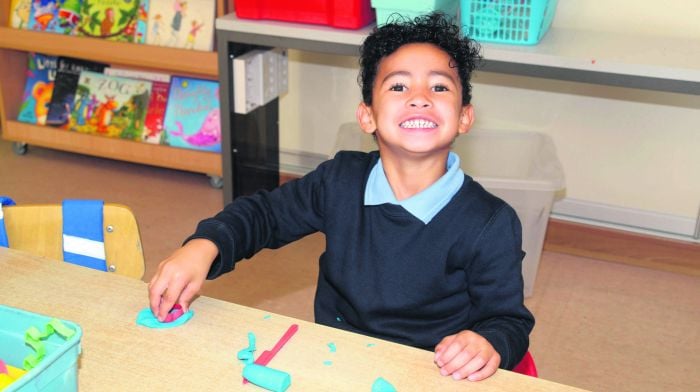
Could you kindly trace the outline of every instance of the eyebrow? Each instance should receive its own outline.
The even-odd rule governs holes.
[[[386,82],[386,80],[391,78],[395,76],[409,76],[412,74],[408,71],[395,71],[390,73],[383,78],[382,83]],[[438,76],[442,76],[448,79],[454,83],[458,83],[457,82],[450,73],[442,71],[431,71],[429,74],[432,76],[436,75]]]

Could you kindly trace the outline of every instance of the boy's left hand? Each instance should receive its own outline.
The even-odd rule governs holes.
[[[458,380],[466,378],[471,381],[478,381],[487,378],[496,372],[500,364],[500,356],[486,339],[473,331],[466,330],[446,337],[435,347],[435,363],[440,367],[440,373],[444,376],[451,375],[453,379]]]

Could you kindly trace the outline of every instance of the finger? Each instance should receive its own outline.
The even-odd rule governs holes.
[[[449,361],[441,368],[441,372],[442,376],[453,375],[453,377],[455,372],[459,371],[472,361],[474,357],[474,353],[467,348],[463,348]],[[456,376],[459,379],[466,377],[469,373],[462,372]]]
[[[451,335],[442,339],[442,340],[435,348],[435,353],[434,362],[440,367],[444,365],[444,361],[442,359],[443,353],[446,348],[456,339],[456,335]]]
[[[149,284],[149,302],[151,310],[154,315],[157,315],[159,311],[163,293],[167,290],[167,284],[159,279],[156,275]]]
[[[500,364],[500,355],[493,355],[488,361],[484,367],[477,371],[470,374],[467,378],[471,381],[479,381],[487,378],[494,374],[497,370]]]
[[[184,288],[184,283],[176,280],[174,281],[170,281],[165,291],[161,296],[162,301],[158,312],[156,315],[157,319],[162,322],[178,300]]]
[[[476,352],[466,361],[457,369],[452,373],[453,378],[457,380],[465,378],[480,370],[486,365],[488,361],[488,357],[486,357],[484,352]]]
[[[189,306],[194,298],[199,292],[201,287],[193,284],[188,284],[182,292],[179,297],[178,303],[182,306],[184,312],[189,311]]]
[[[457,368],[450,364],[454,359],[464,351],[466,351],[467,356],[469,353],[467,349],[459,339],[455,339],[452,343],[443,349],[440,358],[440,362],[442,362],[441,368],[441,374],[448,375],[452,373]]]

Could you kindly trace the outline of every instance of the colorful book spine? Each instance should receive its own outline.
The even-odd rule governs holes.
[[[53,90],[57,66],[57,57],[34,53],[29,53],[25,87],[21,104],[18,116],[18,121],[42,125],[46,123],[49,105]]]
[[[167,141],[170,146],[216,152],[221,152],[221,130],[219,96],[219,83],[215,81],[183,77],[173,76],[170,87],[164,123]]]

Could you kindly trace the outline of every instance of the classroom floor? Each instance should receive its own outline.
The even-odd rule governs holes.
[[[700,373],[696,368],[700,360],[700,278],[544,251],[533,296],[525,301],[538,320],[531,337],[531,350],[542,378],[596,391],[700,391]],[[0,194],[11,196],[18,203],[57,203],[66,198],[97,198],[131,207],[139,222],[146,263],[145,282],[153,275],[159,262],[180,245],[200,219],[211,215],[222,207],[222,192],[210,187],[204,175],[151,167],[33,147],[23,156],[14,155],[9,142],[0,141]],[[317,270],[317,259],[323,248],[323,236],[318,233],[276,251],[267,250],[240,264],[234,272],[205,285],[203,294],[308,320],[313,320],[312,304]]]

